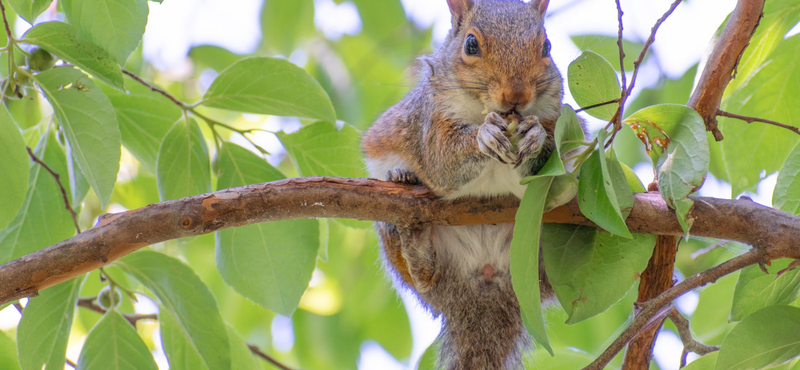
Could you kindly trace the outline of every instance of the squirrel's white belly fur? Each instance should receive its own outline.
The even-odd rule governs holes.
[[[455,263],[465,275],[476,273],[487,264],[491,264],[497,271],[506,271],[509,267],[509,255],[508,251],[513,230],[513,224],[499,224],[497,225],[437,226],[432,229],[432,244],[439,254]],[[521,199],[526,187],[520,184],[521,176],[513,166],[492,161],[488,163],[480,175],[455,192],[444,198],[449,199],[471,196],[486,197],[513,194]],[[409,169],[406,163],[398,156],[391,155],[381,159],[367,159],[367,166],[371,177],[386,180],[387,172],[393,169]]]

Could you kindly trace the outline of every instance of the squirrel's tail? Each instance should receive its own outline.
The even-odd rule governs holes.
[[[484,294],[487,292],[478,292],[482,297],[475,300],[466,300],[443,314],[443,328],[440,336],[439,361],[438,369],[447,370],[513,370],[522,369],[522,354],[531,347],[531,340],[524,327],[521,319],[519,306],[514,293]],[[475,292],[464,291],[465,296]]]

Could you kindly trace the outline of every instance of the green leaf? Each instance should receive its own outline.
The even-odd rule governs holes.
[[[796,62],[800,57],[800,35],[795,35],[781,42],[754,76],[723,103],[722,109],[728,112],[777,121],[800,128],[800,105],[795,97],[800,96],[800,84],[794,83],[800,79],[800,69],[796,68]],[[783,128],[759,123],[751,124],[731,119],[720,119],[720,126],[726,137],[722,144],[722,155],[727,167],[734,196],[745,190],[754,188],[760,181],[763,173],[767,175],[779,170],[794,147],[800,140],[798,135],[791,134]]]
[[[747,317],[729,333],[722,344],[715,370],[735,370],[760,369],[779,365],[798,356],[800,351],[800,308],[785,306],[771,306],[763,309]]]
[[[718,352],[712,352],[697,359],[686,366],[682,370],[714,370],[718,356]]]
[[[195,64],[197,69],[202,70],[206,68],[210,68],[218,72],[220,72],[246,56],[234,53],[227,49],[218,46],[210,45],[199,45],[191,48],[189,52],[189,56]]]
[[[285,315],[291,315],[298,305],[301,297],[307,288],[315,266],[317,251],[319,247],[319,223],[314,220],[292,220],[257,224],[236,228],[223,230],[216,232],[216,250],[217,266],[225,282],[247,298],[264,307]],[[241,147],[230,143],[224,143],[220,152],[218,165],[220,172],[217,189],[235,187],[284,179],[283,175],[261,158]]]
[[[28,186],[29,159],[26,152],[24,140],[18,127],[4,104],[0,109],[0,158],[0,171],[6,179],[0,186],[0,230],[4,229],[15,216],[22,206]]]
[[[643,193],[648,191],[644,186],[641,180],[631,168],[620,161],[620,165],[623,171],[626,181],[630,188],[633,193]]]
[[[373,39],[380,42],[385,42],[393,36],[398,34],[400,30],[409,24],[404,9],[400,0],[386,0],[379,2],[371,0],[354,0],[359,12],[360,18],[363,24],[364,32]]]
[[[525,369],[569,370],[582,369],[593,361],[594,357],[584,352],[575,349],[567,348],[564,348],[555,350],[555,357],[547,356],[542,352],[532,352],[523,358],[523,362],[525,365]]]
[[[726,98],[748,82],[764,63],[776,47],[783,42],[786,35],[800,20],[800,5],[797,0],[772,0],[764,3],[763,15],[755,32],[737,65],[737,78],[731,80],[726,90]]]
[[[93,42],[108,52],[118,64],[124,66],[130,54],[139,45],[145,30],[149,10],[147,0],[62,0],[61,5],[68,22],[78,28],[80,38]]]
[[[800,294],[800,268],[796,268],[777,277],[778,272],[787,268],[792,261],[791,259],[773,260],[768,268],[769,274],[765,274],[759,266],[750,266],[742,270],[735,288],[730,320],[739,321],[762,308],[777,305],[786,305],[795,301]]]
[[[541,345],[553,356],[553,353],[545,327],[543,312],[541,306],[539,271],[539,248],[545,200],[541,195],[549,191],[553,177],[540,177],[532,180],[527,186],[515,218],[516,221],[510,248],[510,269],[513,287],[520,305],[523,321],[528,331],[536,342]]]
[[[329,97],[317,81],[304,70],[285,60],[265,57],[254,57],[241,60],[221,72],[214,81],[199,104],[212,107],[250,113],[297,117],[322,120],[333,122],[337,119]]]
[[[618,38],[614,36],[587,34],[589,35],[574,35],[569,37],[576,46],[583,51],[593,51],[609,61],[617,72],[621,71],[619,64],[619,50],[617,42]],[[634,62],[645,45],[641,42],[635,42],[623,39],[623,49],[626,55],[625,62],[625,70],[630,71],[634,69]]]
[[[574,99],[581,107],[585,107],[613,100],[619,98],[621,89],[615,71],[609,62],[601,56],[591,51],[585,51],[568,66],[568,79],[570,91]],[[603,106],[586,110],[586,113],[603,120],[609,120],[614,116],[619,104],[608,104]]]
[[[177,370],[210,370],[209,366],[204,361],[188,333],[182,328],[180,323],[170,311],[161,305],[159,311],[159,327],[161,336],[162,346],[170,364],[170,369]]]
[[[38,74],[35,78],[53,109],[70,145],[72,156],[78,164],[83,174],[100,199],[103,207],[108,204],[117,176],[121,154],[120,134],[114,110],[109,100],[93,82],[79,70],[69,67],[58,67]]]
[[[585,134],[580,120],[577,116],[573,108],[566,103],[562,108],[561,114],[557,120],[554,135],[558,151],[562,155],[566,154],[575,149],[581,147],[581,143],[575,143],[585,141]]]
[[[261,24],[264,44],[269,47],[287,56],[291,54],[301,39],[314,34],[315,30],[314,19],[314,4],[313,0],[265,0],[261,14]]]
[[[778,176],[772,199],[773,206],[785,212],[797,215],[800,215],[800,175],[800,149],[800,145],[797,145],[781,169]]]
[[[588,218],[607,231],[630,239],[632,237],[626,226],[623,211],[633,206],[633,198],[618,160],[609,160],[603,152],[603,145],[599,144],[597,149],[581,167],[578,195],[581,212]],[[598,142],[603,144],[605,136],[601,129]]]
[[[178,333],[186,343],[186,347],[200,355],[202,363],[210,369],[219,370],[231,370],[230,348],[226,330],[213,295],[191,268],[174,258],[153,251],[143,250],[131,254],[115,262],[115,265],[138,280],[156,296],[164,309],[160,310],[160,318],[163,327],[163,319],[170,315]],[[165,342],[165,350],[172,366],[178,366],[172,356],[177,356],[176,352],[170,351]]]
[[[17,14],[29,23],[33,24],[36,18],[50,6],[52,0],[8,0],[8,2]]]
[[[688,216],[695,203],[687,197],[702,185],[709,170],[709,150],[705,127],[702,119],[696,111],[684,106],[674,107],[683,112],[679,120],[675,122],[674,128],[669,132],[670,138],[666,148],[666,153],[662,153],[657,164],[657,176],[660,190],[662,197],[670,208],[676,210],[676,215],[684,233],[688,236],[693,220]]]
[[[16,344],[14,341],[2,332],[0,330],[0,368],[7,370],[21,370],[18,359]]]
[[[77,28],[69,24],[61,22],[45,22],[35,26],[26,33],[20,42],[37,45],[82,69],[104,82],[121,90],[124,88],[122,73],[119,66],[105,50],[90,41],[79,39]]]
[[[725,336],[735,325],[729,323],[727,315],[720,314],[721,307],[728,307],[732,305],[733,295],[739,272],[725,276],[720,279],[715,283],[705,287],[699,293],[699,301],[697,307],[691,317],[691,327],[693,332],[698,340],[705,343],[719,343],[723,340]]]
[[[119,125],[122,143],[140,162],[150,172],[155,173],[156,169],[158,152],[162,142],[168,131],[181,116],[182,112],[178,106],[161,94],[145,89],[132,89],[128,94],[109,88],[103,90],[109,98],[114,108]],[[129,83],[128,87],[137,85]]]
[[[229,323],[226,326],[231,349],[231,369],[240,370],[263,370],[262,362],[256,357],[247,345],[241,335]]]
[[[417,370],[435,370],[436,360],[436,352],[437,342],[434,342],[426,349],[420,358],[417,365]]]
[[[71,237],[75,232],[70,215],[66,209],[60,190],[54,178],[41,166],[32,164],[29,173],[29,186],[21,208],[8,227],[0,231],[0,262],[6,262],[41,249]],[[58,173],[66,173],[67,169],[65,156],[62,150],[58,145],[54,134],[47,130],[42,137],[34,150],[35,155]],[[65,190],[70,194],[69,183],[65,183]]]
[[[211,192],[211,184],[209,158],[208,150],[201,130],[193,118],[177,120],[168,132],[161,144],[157,160],[156,172],[158,181],[159,194],[162,201],[175,199]]]
[[[603,312],[624,297],[646,267],[655,245],[655,235],[634,234],[632,239],[627,239],[588,227],[553,224],[545,224],[544,231],[543,257],[549,280],[562,306],[569,315],[568,324],[574,324]]]
[[[326,122],[319,122],[302,128],[297,132],[290,134],[278,133],[279,138],[285,147],[300,176],[332,176],[357,178],[367,176],[359,143],[361,133],[350,125],[345,124],[341,129],[337,129],[334,124]]]
[[[77,364],[77,370],[104,370],[108,369],[123,370],[157,370],[158,368],[151,353],[132,325],[115,310],[110,310],[105,314],[89,333],[83,345]]]
[[[20,364],[23,370],[60,370],[64,368],[68,339],[74,316],[79,292],[86,275],[79,277],[41,291],[39,296],[29,300],[17,330],[17,345]]]
[[[76,161],[73,148],[68,141],[65,144],[65,148],[67,159],[67,167],[69,178],[69,184],[71,192],[72,202],[76,207],[79,207],[88,193],[90,188],[90,186],[86,178],[80,169],[80,165]],[[80,212],[77,208],[75,212]]]

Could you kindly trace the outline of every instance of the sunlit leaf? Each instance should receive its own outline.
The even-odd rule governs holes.
[[[800,68],[796,68],[796,62],[800,57],[800,35],[796,35],[782,41],[767,59],[765,63],[751,79],[723,103],[722,109],[732,113],[772,120],[800,128],[800,107],[796,97],[800,95],[800,84],[794,83],[800,79]],[[728,170],[734,196],[742,191],[754,188],[760,181],[763,175],[767,175],[779,170],[794,147],[800,141],[800,137],[782,128],[757,122],[750,124],[740,120],[723,119],[720,123],[725,136],[722,145],[722,154]]]
[[[241,336],[231,325],[226,325],[229,340],[231,348],[231,369],[240,370],[263,370],[264,368],[261,360],[254,355]]]
[[[23,370],[60,370],[64,368],[68,339],[76,308],[76,304],[81,286],[85,279],[85,275],[46,289],[39,292],[39,296],[31,299],[25,308],[24,313],[17,329],[17,345],[20,364]]]
[[[206,92],[200,104],[211,107],[220,108],[242,112],[283,116],[293,116],[335,122],[336,116],[329,98],[318,82],[304,70],[285,60],[272,58],[254,57],[237,62],[220,73]]]
[[[162,200],[170,200],[210,192],[211,186],[209,155],[202,132],[194,119],[181,119],[176,122],[168,132],[161,143],[157,160],[156,172],[158,181],[159,194]]]
[[[36,18],[50,6],[52,0],[8,0],[8,2],[17,14],[29,23],[33,24]]]
[[[318,222],[314,220],[291,220],[257,224],[219,231],[216,235],[216,251],[217,265],[224,280],[238,292],[253,301],[266,308],[290,316],[297,306],[303,293],[307,288],[314,268],[319,245]],[[220,152],[218,166],[220,173],[218,184],[219,189],[235,187],[284,179],[283,175],[261,158],[241,147],[230,143],[224,143]]]
[[[24,140],[18,127],[4,104],[0,109],[0,159],[0,172],[5,178],[0,187],[0,230],[4,229],[15,216],[22,206],[28,186],[29,159],[26,152]]]
[[[16,344],[12,339],[2,332],[0,332],[0,368],[7,370],[21,370],[18,359]]]
[[[610,63],[600,55],[590,51],[586,51],[569,65],[568,72],[569,89],[576,102],[582,107],[586,107],[620,98],[621,88],[615,72]],[[586,110],[586,113],[603,120],[610,120],[618,109],[619,104],[608,104],[603,106]]]
[[[545,197],[540,196],[549,190],[553,177],[540,177],[532,180],[527,186],[515,219],[516,220],[510,249],[511,261],[510,269],[513,287],[520,305],[523,321],[528,331],[536,342],[541,345],[553,356],[553,353],[545,326],[543,312],[541,306],[539,267],[539,246],[541,231],[542,216],[545,204]]]
[[[147,0],[62,0],[60,4],[69,23],[77,27],[81,38],[93,42],[108,52],[118,64],[124,66],[131,52],[139,45],[145,30],[149,10]]]
[[[77,370],[104,370],[108,369],[123,370],[157,370],[158,368],[151,353],[133,326],[119,313],[115,310],[109,310],[90,331],[82,348],[77,364]]]
[[[313,0],[265,0],[263,6],[261,16],[261,24],[264,44],[268,47],[276,50],[284,55],[289,56],[302,38],[306,37],[314,33],[315,29],[314,24],[314,4]]]
[[[798,144],[789,156],[780,171],[773,194],[772,202],[774,207],[791,214],[800,215],[800,175],[800,146]]]
[[[771,262],[768,268],[769,274],[764,273],[759,266],[749,266],[741,271],[734,293],[730,320],[739,321],[762,308],[775,305],[785,305],[795,301],[800,293],[800,268],[796,268],[777,277],[778,272],[787,268],[793,260],[789,259],[779,259]]]
[[[115,265],[138,280],[156,296],[162,307],[160,315],[165,316],[164,311],[171,315],[171,322],[176,328],[173,333],[181,338],[183,344],[180,348],[192,351],[199,355],[203,365],[215,370],[231,370],[230,348],[226,329],[221,317],[214,297],[206,286],[190,267],[176,259],[153,251],[143,250],[131,254],[116,261]],[[173,368],[177,368],[179,361],[173,360],[173,356],[178,356],[177,349],[174,353],[165,340],[165,351]],[[163,326],[164,317],[160,317]]]
[[[722,344],[715,369],[723,370],[761,369],[779,365],[800,355],[800,308],[785,306],[771,306],[763,309],[743,319],[727,336]]]
[[[47,22],[36,25],[23,36],[21,42],[37,45],[82,69],[104,82],[119,89],[123,89],[123,77],[119,66],[107,52],[97,45],[89,41],[79,39],[77,27],[61,22]]]
[[[567,323],[576,323],[601,313],[620,300],[639,278],[642,271],[646,268],[655,244],[655,235],[634,234],[632,240],[600,231],[594,228],[569,225],[545,224],[543,251],[545,266],[550,281],[562,306],[570,316]]]
[[[72,156],[78,164],[83,174],[100,199],[104,207],[109,201],[117,176],[121,154],[121,145],[119,128],[113,108],[109,100],[91,79],[78,70],[70,67],[59,67],[38,74],[35,78],[50,103],[70,145]]]

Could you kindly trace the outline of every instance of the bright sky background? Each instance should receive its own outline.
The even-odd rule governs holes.
[[[150,16],[143,44],[145,57],[159,69],[178,76],[186,75],[189,67],[187,52],[192,45],[215,44],[245,54],[254,51],[260,39],[259,13],[262,0],[168,0],[161,4],[150,2]],[[713,33],[735,5],[736,0],[690,0],[680,5],[675,12],[662,26],[652,50],[657,55],[663,70],[671,77],[678,77],[699,60],[706,50]],[[552,57],[563,73],[567,65],[581,53],[569,39],[569,35],[596,33],[616,36],[617,28],[616,8],[613,0],[551,0],[549,13],[554,14],[545,21],[552,47]],[[330,38],[337,38],[345,34],[357,34],[362,29],[357,8],[350,1],[337,5],[331,0],[314,0],[316,8],[315,24]],[[646,39],[654,22],[668,7],[672,0],[623,0],[626,39],[642,41]],[[442,41],[450,26],[450,17],[445,0],[401,0],[412,21],[424,28],[434,24],[434,46]],[[439,323],[432,321],[413,299],[402,295],[410,313],[414,338],[412,365],[437,335]],[[678,338],[670,333],[659,336],[654,357],[663,370],[677,370],[682,346]],[[364,343],[359,369],[382,370],[405,369],[395,361],[375,342]],[[293,341],[291,320],[279,317],[273,325],[276,349],[289,350]],[[730,186],[710,177],[700,194],[722,197],[730,197]],[[636,88],[643,88],[655,83],[659,72],[651,62],[642,67]],[[757,202],[769,205],[776,176],[770,176],[759,188],[759,193],[751,196]],[[0,313],[0,330],[13,327],[20,316],[10,307]],[[683,312],[692,313],[697,302],[696,293],[689,293],[677,303]],[[652,179],[652,171],[647,165],[635,168],[646,184]],[[25,22],[19,20],[16,32],[20,34],[27,28]],[[266,146],[280,145],[274,138],[266,137]],[[289,59],[302,65],[302,56],[294,55]],[[166,368],[163,352],[158,359],[159,365]],[[77,352],[71,349],[70,358],[77,358]]]

